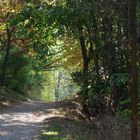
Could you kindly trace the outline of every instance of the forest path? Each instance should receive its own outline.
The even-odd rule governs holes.
[[[53,102],[48,102],[50,103],[39,101],[34,101],[30,102],[25,102],[21,104],[16,105],[0,109],[0,140],[94,140],[96,132],[96,126],[91,123],[85,122],[86,120],[78,110],[78,106],[75,102],[71,101]]]
[[[21,104],[15,105],[8,107],[0,109],[0,140],[113,140],[130,140],[130,136],[129,129],[127,131],[127,127],[119,128],[115,125],[113,124],[116,124],[116,119],[112,117],[108,116],[102,120],[98,122],[97,120],[92,122],[90,122],[86,121],[84,116],[79,111],[79,104],[73,100],[69,101],[57,102],[52,102],[48,103],[40,101],[25,102]],[[110,130],[109,132],[110,128],[112,128],[111,131]]]
[[[58,106],[58,104],[56,103],[37,102],[36,102],[27,102],[17,105],[16,105],[3,109],[0,110],[0,140],[35,140],[39,139],[37,137],[38,132],[42,129],[44,120],[48,118],[53,117],[53,114],[50,112],[49,114],[49,110],[52,110]]]

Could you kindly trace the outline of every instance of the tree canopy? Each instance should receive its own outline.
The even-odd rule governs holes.
[[[79,92],[82,97],[83,112],[88,114],[91,117],[104,114],[107,112],[114,115],[118,114],[123,118],[128,118],[132,115],[132,139],[136,140],[137,132],[137,121],[140,117],[140,113],[139,74],[139,63],[140,29],[140,2],[135,0],[127,0],[123,1],[115,0],[37,0],[15,0],[0,0],[0,64],[1,68],[0,75],[2,94],[7,89],[11,89],[21,94],[28,96],[36,96],[40,97],[40,92],[47,91],[44,97],[51,99],[62,100],[68,92],[68,96],[74,95],[78,88]],[[65,86],[69,90],[63,90]],[[99,106],[94,105],[97,101]],[[96,113],[93,109],[97,109]]]

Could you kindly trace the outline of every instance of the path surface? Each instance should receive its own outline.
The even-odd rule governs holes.
[[[11,107],[4,109],[0,110],[0,140],[37,140],[37,135],[43,126],[43,121],[48,118],[51,117],[52,114],[48,112],[49,113],[43,111],[44,109],[51,110],[55,107],[55,103],[36,102],[27,102],[25,103]]]
[[[116,119],[109,116],[100,120],[96,120],[99,121],[95,123],[87,122],[85,121],[81,115],[77,110],[77,105],[70,102],[56,102],[52,103],[40,102],[26,102],[21,104],[9,107],[4,109],[0,109],[0,140],[59,140],[113,140],[129,140],[130,138],[130,132],[128,128],[124,126],[125,127],[119,128],[116,124]]]

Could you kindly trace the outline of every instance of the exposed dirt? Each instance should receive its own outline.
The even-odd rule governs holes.
[[[0,109],[0,140],[35,140],[42,139],[42,138],[38,136],[40,135],[42,131],[45,127],[46,121],[51,120],[58,121],[58,118],[62,118],[55,124],[57,126],[59,123],[64,122],[64,124],[66,127],[67,129],[67,121],[72,124],[72,120],[75,120],[84,119],[81,114],[76,111],[76,105],[70,102],[54,102],[48,103],[40,101],[41,102],[33,101],[31,102],[26,102],[15,105],[10,105],[9,103],[5,103]],[[71,118],[71,120],[67,119],[65,118]],[[47,122],[48,124],[50,123],[48,122]],[[51,126],[52,128],[54,127],[52,126]],[[53,119],[56,118],[55,120]],[[67,120],[66,122],[64,121]],[[44,138],[47,139],[49,138]]]
[[[128,128],[123,122],[121,128],[117,123],[117,121],[115,117],[105,116],[101,119],[98,120],[96,119],[91,122],[87,122],[89,121],[84,119],[86,118],[80,113],[78,109],[79,105],[72,101],[68,102],[56,102],[48,103],[39,101],[37,102],[25,102],[21,104],[9,106],[10,107],[2,108],[0,110],[0,140],[125,140],[125,139],[129,140],[130,139],[129,126]]]
[[[43,125],[43,121],[47,118],[51,117],[53,115],[52,112],[48,112],[49,110],[53,109],[58,105],[55,103],[35,102],[26,102],[21,104],[12,106],[11,107],[1,108],[0,111],[0,140],[30,140],[37,139],[37,135],[40,130],[42,129]],[[44,111],[45,109],[45,113]],[[46,111],[47,109],[48,111]]]

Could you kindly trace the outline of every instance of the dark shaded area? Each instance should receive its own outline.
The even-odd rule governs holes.
[[[55,116],[50,117],[45,120],[45,125],[41,133],[39,140],[130,140],[130,125],[125,122],[123,121],[125,120],[121,120],[116,116],[106,115],[95,118],[91,121],[86,120],[85,116],[79,112],[78,111],[79,105],[78,107],[75,103],[67,102],[62,102],[57,104],[58,105],[55,114]]]
[[[73,139],[80,140],[95,140],[97,139],[95,134],[97,133],[96,131],[97,129],[94,125],[90,124],[90,125],[84,122],[79,121],[77,120],[73,120],[68,118],[54,117],[49,119],[48,119],[45,121],[47,124],[42,132],[40,139],[45,140],[45,139],[50,140],[75,140]]]

